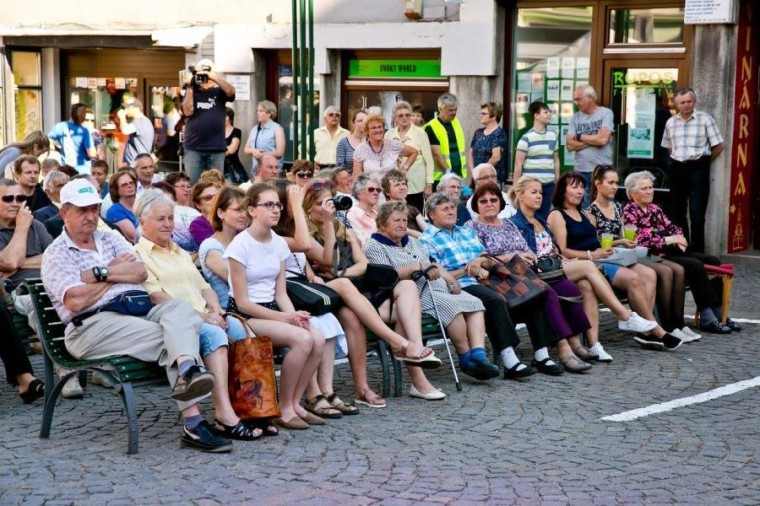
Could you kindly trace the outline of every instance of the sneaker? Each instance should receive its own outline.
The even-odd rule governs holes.
[[[113,386],[107,378],[103,375],[97,372],[93,372],[90,382],[93,385],[97,385],[106,388],[112,388]]]
[[[208,423],[204,420],[195,428],[191,430],[183,426],[183,432],[180,441],[181,446],[192,448],[211,453],[220,453],[229,452],[233,449],[232,441],[223,437],[216,435]]]
[[[171,398],[180,401],[189,401],[203,396],[210,393],[213,388],[215,380],[213,374],[202,367],[197,365],[192,365],[185,374],[179,377],[171,393]]]
[[[711,333],[720,334],[726,335],[731,333],[732,331],[730,327],[723,325],[717,320],[713,320],[712,322],[705,324],[704,323],[700,324],[701,330]]]
[[[688,343],[696,340],[700,338],[695,339],[688,335],[687,333],[680,329],[676,328],[676,329],[670,331],[669,333],[679,339],[684,343]]]
[[[69,399],[82,399],[84,394],[83,389],[81,386],[77,374],[68,380],[64,386],[61,392],[62,397]]]
[[[651,349],[661,351],[665,349],[665,345],[663,341],[659,339],[652,335],[638,334],[632,339],[646,349]]]
[[[653,330],[658,324],[654,321],[644,319],[635,312],[631,312],[631,316],[627,321],[619,320],[618,323],[618,328],[623,331],[643,333]]]
[[[588,349],[593,354],[597,356],[596,361],[601,362],[609,363],[613,361],[613,358],[606,352],[601,344],[597,342],[597,343]]]
[[[700,339],[701,339],[702,336],[693,331],[691,327],[687,326],[685,326],[681,329],[681,333],[689,337],[692,341],[696,341]],[[683,341],[686,342],[688,341]]]
[[[672,351],[678,348],[682,344],[682,340],[676,337],[669,333],[665,333],[663,337],[662,336],[662,341],[664,345],[665,350]]]

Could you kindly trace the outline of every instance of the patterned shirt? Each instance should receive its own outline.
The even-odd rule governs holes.
[[[431,225],[420,235],[419,240],[426,248],[431,258],[440,264],[448,271],[452,271],[464,268],[466,264],[486,252],[475,231],[471,228],[456,226],[449,230]],[[457,279],[460,286],[465,287],[477,284],[477,280],[470,276],[465,275]]]
[[[522,168],[522,175],[532,176],[537,178],[543,183],[553,182],[555,180],[554,159],[554,155],[558,150],[559,145],[556,132],[547,129],[543,134],[533,129],[531,129],[523,135],[517,143],[516,150],[526,154]]]
[[[665,247],[665,237],[673,235],[682,235],[682,229],[671,222],[661,209],[655,204],[649,204],[646,209],[642,209],[637,203],[630,201],[625,204],[623,211],[623,216],[626,223],[634,224],[637,228],[636,237],[638,244],[649,248],[651,254],[662,253]]]
[[[397,169],[397,163],[404,146],[401,142],[390,139],[385,139],[382,148],[380,152],[376,152],[372,147],[368,141],[361,143],[356,149],[354,153],[354,160],[362,163],[363,174],[374,175],[379,179],[387,172],[393,169]]]
[[[473,166],[488,162],[493,155],[493,148],[499,148],[501,156],[499,161],[495,165],[499,181],[504,181],[506,176],[505,169],[505,158],[504,154],[507,144],[507,139],[504,130],[499,125],[495,130],[486,136],[484,127],[476,130],[473,135],[470,146],[472,150],[473,162]]]
[[[673,116],[666,122],[664,134],[662,139],[661,146],[671,150],[671,158],[681,162],[698,159],[704,156],[710,156],[711,148],[722,143],[723,139],[712,116],[707,113],[695,110],[689,120],[684,120],[679,113]]]
[[[81,279],[82,272],[89,270],[96,266],[108,266],[119,254],[128,253],[134,256],[132,248],[122,236],[115,233],[95,231],[94,236],[96,250],[82,249],[73,242],[64,229],[60,236],[56,238],[43,255],[41,274],[44,286],[58,315],[64,324],[68,324],[74,316],[95,310],[105,305],[120,294],[130,290],[143,290],[143,286],[136,284],[116,283],[111,285],[108,290],[95,304],[76,313],[69,310],[63,303],[66,291],[86,284]],[[73,324],[66,327],[66,335],[73,329]]]
[[[490,225],[484,224],[475,220],[470,220],[464,225],[475,230],[481,243],[485,246],[486,251],[491,255],[498,256],[516,253],[532,253],[526,241],[516,226],[510,220],[502,220],[501,225]]]
[[[617,202],[612,202],[614,211],[614,218],[612,219],[607,218],[599,208],[593,203],[587,210],[596,219],[596,227],[599,237],[603,234],[613,234],[613,241],[622,238],[622,206]]]

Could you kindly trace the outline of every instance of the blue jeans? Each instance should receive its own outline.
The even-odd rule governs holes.
[[[227,321],[228,327],[226,331],[218,326],[209,324],[204,322],[201,326],[200,331],[200,356],[205,357],[216,351],[219,347],[228,345],[228,335],[230,340],[235,341],[242,339],[246,337],[245,331],[238,319],[228,316]]]
[[[548,183],[542,183],[542,194],[543,198],[541,207],[536,214],[542,218],[545,221],[547,218],[551,209],[551,200],[556,184],[555,182],[550,182]]]
[[[581,209],[584,210],[590,206],[590,196],[591,180],[592,172],[580,172],[584,179],[585,183],[585,191],[581,205]]]
[[[201,173],[208,169],[215,168],[223,172],[224,166],[225,151],[210,152],[202,151],[186,150],[184,152],[183,164],[185,173],[189,176],[191,185],[194,185],[200,177]]]

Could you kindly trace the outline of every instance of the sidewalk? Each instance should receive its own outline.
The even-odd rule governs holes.
[[[595,365],[588,375],[535,376],[523,382],[496,380],[483,384],[462,376],[463,392],[456,392],[448,365],[428,374],[431,381],[449,395],[443,402],[426,402],[407,397],[389,398],[386,410],[361,409],[361,415],[328,421],[328,425],[251,442],[236,442],[233,454],[212,455],[179,448],[180,421],[164,387],[148,387],[137,392],[141,434],[139,455],[126,456],[127,433],[118,398],[110,391],[90,385],[84,400],[64,400],[57,408],[50,440],[37,439],[42,403],[24,406],[7,383],[0,386],[0,454],[0,504],[257,504],[352,504],[618,504],[623,503],[756,504],[760,495],[760,407],[757,388],[626,422],[601,421],[601,417],[693,395],[757,376],[759,323],[744,323],[744,332],[727,336],[705,335],[701,341],[684,345],[673,353],[645,351],[616,329],[610,314],[605,313],[602,340],[615,362]],[[731,317],[760,320],[760,268],[739,266]],[[336,369],[336,391],[346,400],[351,399],[350,373],[345,363]],[[377,360],[369,360],[370,383],[379,389],[380,379]],[[530,344],[523,330],[520,351],[527,360]],[[32,362],[41,377],[41,357],[35,356]],[[436,352],[443,359],[446,351],[438,345]],[[694,315],[690,301],[685,314]],[[208,418],[212,406],[203,405]]]

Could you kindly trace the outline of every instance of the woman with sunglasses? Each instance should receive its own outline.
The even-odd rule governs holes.
[[[307,187],[303,201],[310,238],[306,255],[316,273],[332,288],[338,292],[347,306],[337,314],[346,333],[349,356],[356,392],[356,402],[372,408],[385,407],[385,401],[371,390],[367,382],[366,371],[366,344],[365,325],[390,346],[396,358],[405,362],[416,387],[426,392],[431,388],[419,366],[431,368],[441,364],[432,351],[422,345],[420,304],[415,284],[408,280],[399,282],[392,290],[374,290],[364,285],[362,279],[367,267],[367,259],[353,233],[334,218],[335,208],[332,200],[334,188],[329,181],[314,181]],[[391,330],[384,322],[394,322],[398,320],[405,330],[406,338]]]
[[[664,328],[670,329],[670,333],[685,342],[690,342],[701,337],[684,324],[685,272],[683,267],[676,263],[656,256],[650,256],[639,260],[631,269],[642,275],[642,271],[648,267],[656,272],[656,301],[659,317]],[[618,190],[619,176],[615,167],[608,165],[597,165],[592,173],[591,204],[588,210],[591,221],[596,227],[598,235],[609,234],[613,236],[613,246],[631,248],[639,245],[634,237],[632,241],[624,237],[624,230],[628,224],[635,226],[637,222],[625,222],[622,206],[614,200]],[[652,293],[648,293],[648,300],[653,301]]]
[[[210,220],[214,200],[223,185],[214,179],[206,179],[202,178],[192,187],[191,194],[191,201],[196,210],[201,214],[191,222],[189,227],[189,231],[196,243],[199,245],[205,240],[214,234],[214,230]]]
[[[313,163],[308,160],[299,159],[294,162],[290,171],[290,175],[289,179],[294,183],[301,187],[305,187],[313,178],[315,168]]]
[[[599,354],[583,346],[580,341],[580,335],[588,330],[591,326],[581,304],[560,299],[560,296],[580,299],[581,293],[577,286],[570,280],[564,279],[554,283],[549,287],[542,306],[534,307],[532,312],[533,318],[526,318],[534,349],[534,365],[538,370],[551,375],[559,375],[563,370],[549,358],[547,345],[556,344],[559,360],[568,372],[584,372],[592,367],[587,361],[599,359]],[[473,196],[473,209],[478,216],[464,225],[475,230],[487,253],[504,262],[509,262],[515,255],[532,266],[537,258],[515,225],[509,220],[499,218],[498,214],[505,206],[502,193],[496,183],[488,183],[478,187]],[[534,319],[537,314],[540,321],[549,321],[555,333],[548,332],[542,327],[543,323]],[[513,312],[514,321],[526,320],[524,311]],[[597,349],[601,349],[601,345],[597,344]]]
[[[111,176],[109,183],[109,191],[113,204],[109,207],[105,217],[106,221],[116,226],[130,243],[134,244],[136,235],[136,231],[139,225],[138,221],[133,211],[134,202],[136,198],[137,178],[133,172],[128,171],[126,172],[118,172]]]
[[[341,167],[349,168],[349,174],[353,172],[353,159],[356,148],[365,140],[364,127],[364,122],[367,117],[367,112],[363,109],[359,109],[354,112],[351,123],[351,131],[349,135],[343,138],[338,142],[336,150],[336,168]]]
[[[255,184],[250,187],[246,195],[246,208],[251,225],[233,239],[223,255],[229,264],[229,284],[231,288],[228,309],[245,317],[256,335],[271,335],[274,346],[290,348],[282,364],[279,398],[281,417],[274,421],[285,428],[299,430],[324,423],[323,419],[305,410],[299,403],[311,378],[317,370],[323,354],[325,339],[310,323],[310,316],[308,312],[296,310],[286,292],[286,261],[291,254],[284,239],[272,230],[278,223],[283,206],[275,190],[267,184]]]
[[[360,247],[365,244],[376,230],[377,205],[382,191],[380,183],[374,177],[367,175],[359,175],[354,177],[354,181],[352,191],[357,204],[350,209],[347,213],[347,218],[358,242]]]
[[[412,147],[395,140],[385,138],[385,121],[382,115],[369,115],[364,122],[364,129],[367,140],[359,145],[354,153],[353,172],[355,177],[363,173],[374,175],[379,179],[389,170],[396,168],[406,172],[418,156],[417,150]],[[399,157],[406,161],[399,167]]]
[[[603,269],[612,286],[624,291],[633,310],[647,320],[655,321],[653,313],[654,292],[651,288],[656,281],[656,276],[651,269],[647,269],[648,273],[644,279],[632,269],[616,264],[603,261],[613,253],[612,248],[602,248],[596,230],[588,215],[580,208],[586,189],[586,183],[582,174],[574,172],[564,174],[559,178],[552,201],[554,209],[549,213],[548,224],[554,234],[558,246],[565,257],[569,258],[593,260]],[[658,324],[650,331],[635,335],[634,340],[643,347],[660,350],[674,350],[680,346],[683,341],[667,332]]]

